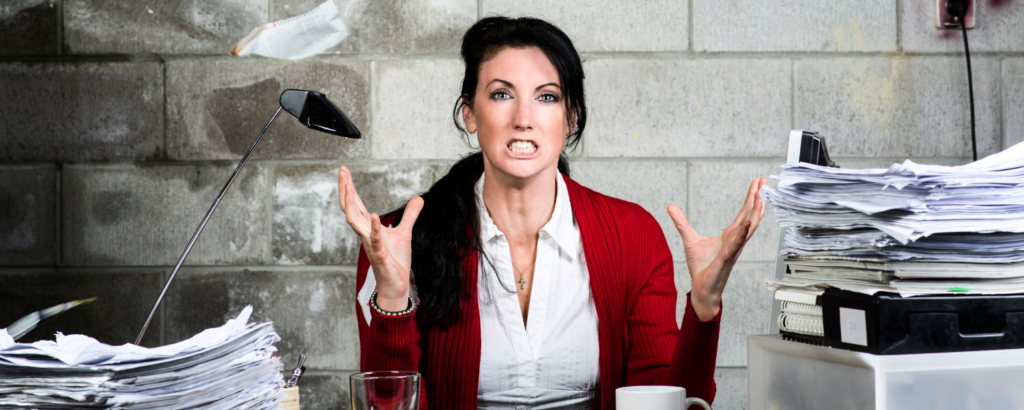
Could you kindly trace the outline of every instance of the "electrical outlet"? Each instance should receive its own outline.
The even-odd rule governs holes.
[[[935,23],[938,28],[961,28],[961,22],[957,20],[947,12],[946,5],[949,0],[935,0],[935,8],[936,12]],[[975,24],[975,0],[966,0],[968,4],[967,10],[965,14],[966,28],[974,28]]]

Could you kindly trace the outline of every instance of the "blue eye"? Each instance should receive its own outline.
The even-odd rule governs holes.
[[[540,95],[539,100],[543,102],[553,103],[559,101],[559,97],[556,95],[552,93],[545,93],[545,94]]]
[[[498,100],[506,100],[511,98],[511,95],[507,91],[502,89],[503,90],[497,90],[492,92],[490,96],[491,99]]]

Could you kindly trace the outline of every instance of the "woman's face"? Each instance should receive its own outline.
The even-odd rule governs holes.
[[[476,133],[486,162],[499,172],[515,179],[528,179],[550,170],[557,170],[557,161],[571,128],[566,119],[566,112],[558,72],[543,52],[537,47],[521,48],[504,48],[493,58],[481,65],[479,79],[472,106],[463,106],[463,114],[467,131]]]

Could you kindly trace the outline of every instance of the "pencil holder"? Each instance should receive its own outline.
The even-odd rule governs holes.
[[[298,386],[287,388],[283,388],[282,393],[283,399],[279,407],[279,410],[300,410],[300,403],[299,390]]]

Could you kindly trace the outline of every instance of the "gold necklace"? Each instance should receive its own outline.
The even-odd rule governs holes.
[[[520,270],[516,267],[514,263],[511,263],[513,267],[519,274],[519,280],[516,282],[520,284],[521,290],[525,290],[525,285],[527,282],[524,278],[524,271],[526,270]],[[528,270],[535,264],[536,260],[535,260],[525,269]]]

